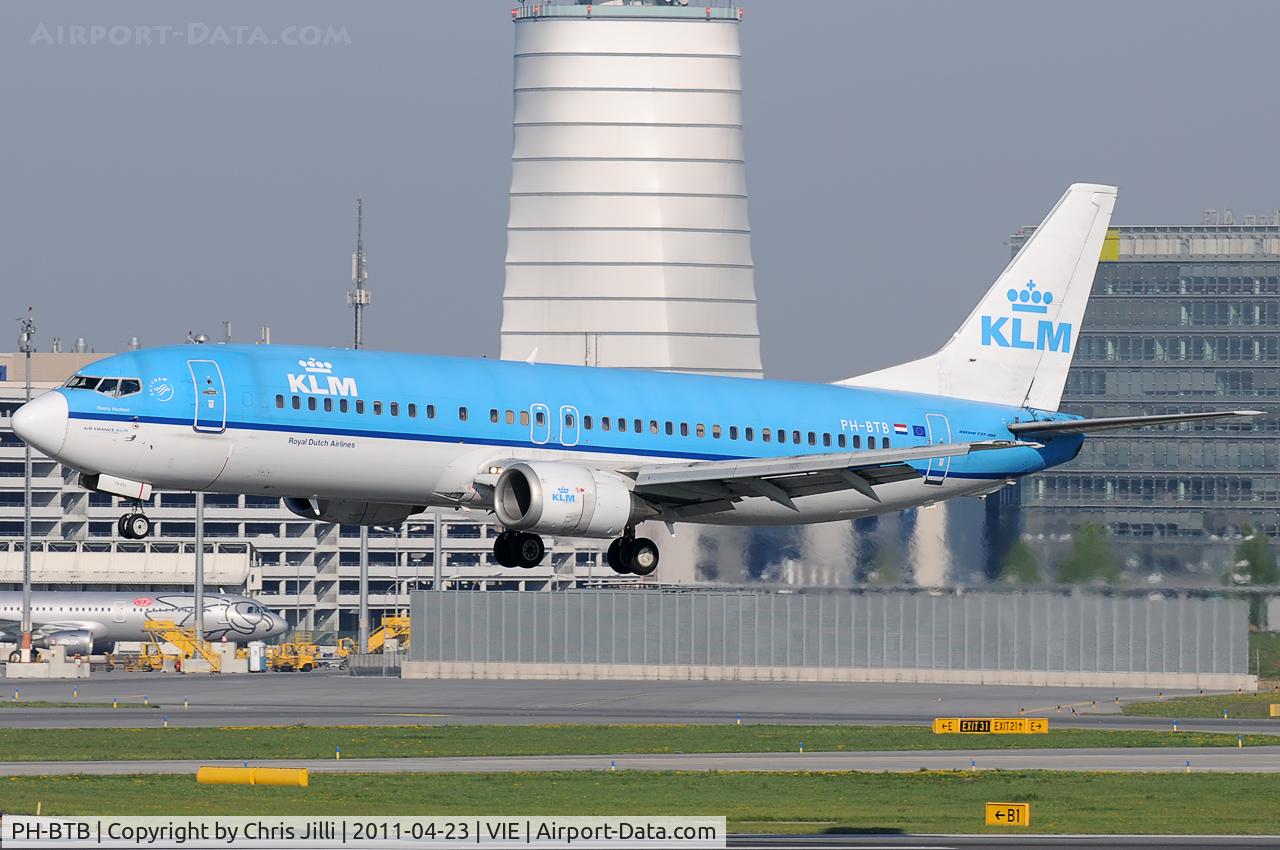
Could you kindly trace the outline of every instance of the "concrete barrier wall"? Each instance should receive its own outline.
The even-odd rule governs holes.
[[[417,593],[412,601],[413,630],[405,677],[481,678],[721,679],[787,681],[908,682],[1232,688],[1257,686],[1247,667],[1247,603],[1241,600],[1136,598],[1029,593],[974,593],[939,595],[903,591],[774,593],[732,592],[579,591],[551,594],[458,591]]]

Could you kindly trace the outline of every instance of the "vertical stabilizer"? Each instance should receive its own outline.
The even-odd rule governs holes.
[[[954,335],[938,352],[925,358],[842,381],[842,385],[924,393],[1056,411],[1063,390],[1117,194],[1116,187],[1076,183],[1069,188]]]

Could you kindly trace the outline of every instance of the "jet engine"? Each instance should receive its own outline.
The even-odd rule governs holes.
[[[289,497],[284,499],[285,506],[292,512],[307,519],[351,525],[398,525],[410,516],[425,509],[420,506],[340,500],[298,498]]]
[[[494,508],[498,518],[507,529],[557,535],[602,538],[619,537],[627,525],[656,516],[656,511],[634,494],[625,479],[617,475],[563,462],[519,462],[505,469],[499,477],[494,489]]]
[[[77,655],[86,657],[92,654],[94,641],[92,631],[85,629],[80,630],[65,630],[52,632],[45,635],[43,641],[46,647],[60,646],[65,648],[66,657],[71,658]]]

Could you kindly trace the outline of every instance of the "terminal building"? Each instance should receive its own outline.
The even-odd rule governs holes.
[[[1250,527],[1280,538],[1280,257],[1280,214],[1245,217],[1241,222],[1209,210],[1201,224],[1182,226],[1119,226],[1109,232],[1060,409],[1088,417],[1225,409],[1258,409],[1265,414],[1250,421],[1192,423],[1166,428],[1092,434],[1074,462],[1024,481],[1001,497],[1000,524],[1019,519],[1022,539],[1030,544],[1045,572],[1070,549],[1072,535],[1084,522],[1105,526],[1123,566],[1137,576],[1165,576],[1216,583],[1231,564],[1235,546]],[[1016,252],[1034,228],[1024,228],[1013,236],[1011,247]]]

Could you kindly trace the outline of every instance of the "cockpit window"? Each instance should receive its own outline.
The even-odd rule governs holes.
[[[101,379],[97,377],[93,377],[82,375],[75,375],[66,382],[65,387],[71,389],[86,389],[91,390],[96,389]]]
[[[141,392],[141,380],[133,378],[105,378],[80,375],[76,375],[69,379],[63,387],[70,389],[80,389],[93,390],[112,397],[119,397],[126,396]]]

